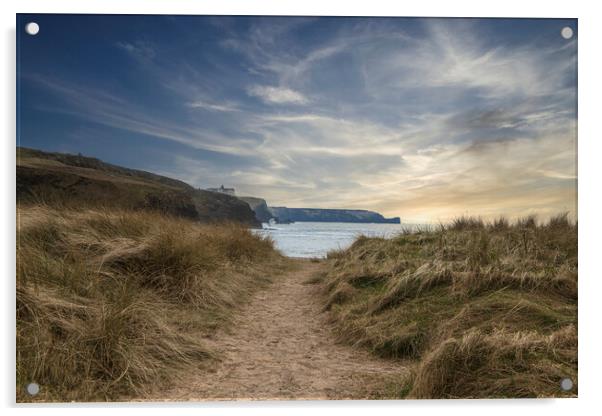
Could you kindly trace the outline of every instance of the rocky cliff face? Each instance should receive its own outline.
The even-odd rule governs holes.
[[[107,207],[152,210],[205,222],[228,221],[239,222],[257,227],[261,225],[254,213],[247,203],[233,196],[196,189],[181,181],[150,173],[109,164],[96,159],[82,156],[57,153],[50,153],[32,149],[17,148],[17,202],[22,203],[43,203],[53,206],[78,208],[83,207]]]
[[[255,213],[256,218],[261,222],[264,223],[270,222],[268,221],[274,217],[274,216],[268,207],[267,203],[264,199],[253,197],[239,197],[242,201],[246,202]]]
[[[389,218],[385,218],[380,214],[376,212],[364,210],[330,209],[304,208],[269,207],[272,214],[281,222],[341,222],[364,223],[389,223],[400,224],[400,217]]]

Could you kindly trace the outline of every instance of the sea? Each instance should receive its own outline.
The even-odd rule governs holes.
[[[306,258],[324,258],[329,251],[348,248],[358,236],[363,235],[371,237],[377,237],[390,238],[398,234],[404,229],[414,229],[420,225],[412,224],[382,224],[360,223],[324,222],[297,222],[289,224],[263,224],[263,228],[254,230],[259,235],[272,237],[276,247],[284,256]]]

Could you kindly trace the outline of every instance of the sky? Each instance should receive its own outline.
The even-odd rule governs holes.
[[[177,178],[202,189],[222,185],[236,188],[237,194],[264,197],[271,206],[368,209],[409,222],[439,222],[461,215],[517,217],[536,213],[542,219],[566,210],[576,217],[577,27],[576,19],[489,19],[85,15],[23,15],[17,15],[17,145],[50,151],[80,153],[112,163]],[[25,33],[23,27],[34,20],[41,29],[35,37]],[[571,39],[560,35],[565,26],[574,30]]]

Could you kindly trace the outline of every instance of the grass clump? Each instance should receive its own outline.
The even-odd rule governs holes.
[[[497,330],[487,333],[477,329],[471,330],[456,338],[448,338],[429,352],[419,364],[418,371],[411,393],[414,398],[465,398],[498,397],[514,398],[521,397],[556,397],[570,394],[563,394],[559,388],[560,380],[568,376],[575,380],[577,364],[575,353],[577,346],[577,334],[574,326],[568,325],[545,336],[540,331],[519,332]]]
[[[286,268],[285,260],[274,249],[271,241],[254,235],[248,229],[236,224],[208,225],[145,211],[57,210],[41,206],[22,207],[18,210],[17,263],[17,401],[34,400],[24,393],[24,386],[31,381],[40,384],[41,392],[35,400],[48,401],[70,401],[110,400],[146,394],[172,380],[180,370],[202,367],[210,363],[215,354],[204,345],[202,338],[229,322],[232,314],[256,289],[269,282],[266,272]]]
[[[359,237],[349,249],[330,253],[327,259],[328,269],[322,280],[326,292],[325,308],[329,310],[340,340],[369,349],[380,356],[408,360],[413,363],[415,376],[407,397],[426,398],[513,397],[575,396],[577,391],[562,392],[558,385],[563,377],[571,377],[576,385],[577,367],[577,225],[570,222],[566,214],[562,214],[540,224],[533,216],[511,223],[503,217],[488,223],[480,219],[463,217],[435,229],[401,233],[392,239]]]

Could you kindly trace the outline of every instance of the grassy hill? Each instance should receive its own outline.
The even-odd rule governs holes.
[[[18,148],[17,175],[17,283],[16,287],[17,349],[17,401],[70,401],[109,400],[143,395],[164,386],[185,370],[195,371],[211,365],[220,354],[208,348],[203,340],[225,325],[249,296],[289,265],[274,249],[271,240],[255,236],[247,227],[260,225],[248,204],[232,196],[198,190],[180,181],[146,172],[119,167],[86,157]],[[33,398],[25,393],[25,385],[34,380],[43,389]]]
[[[43,203],[50,206],[71,208],[92,207],[100,207],[154,211],[204,222],[234,221],[253,226],[261,226],[248,204],[233,196],[196,189],[184,182],[147,172],[120,167],[103,162],[97,159],[76,155],[46,152],[25,148],[17,148],[17,201],[21,204],[34,204]]]
[[[30,205],[18,209],[16,298],[17,356],[17,401],[87,401],[124,399],[133,394],[139,397],[170,384],[181,371],[206,371],[220,354],[206,345],[205,339],[227,324],[250,295],[288,267],[285,259],[275,251],[271,241],[254,235],[248,228],[236,224],[220,225],[206,224],[153,212],[115,209],[59,209]],[[42,391],[33,398],[25,393],[25,385],[32,381],[39,383]]]
[[[328,270],[316,282],[323,281],[325,289],[325,308],[329,310],[341,341],[365,348],[380,356],[406,360],[413,369],[413,375],[404,386],[398,386],[400,397],[421,398],[479,398],[576,396],[577,389],[577,225],[570,223],[564,214],[544,224],[536,224],[535,218],[526,218],[511,224],[503,219],[487,224],[472,218],[460,218],[450,225],[435,230],[404,234],[390,240],[360,237],[349,249],[330,253],[328,257]],[[569,376],[576,385],[571,392],[560,391],[560,380]]]

